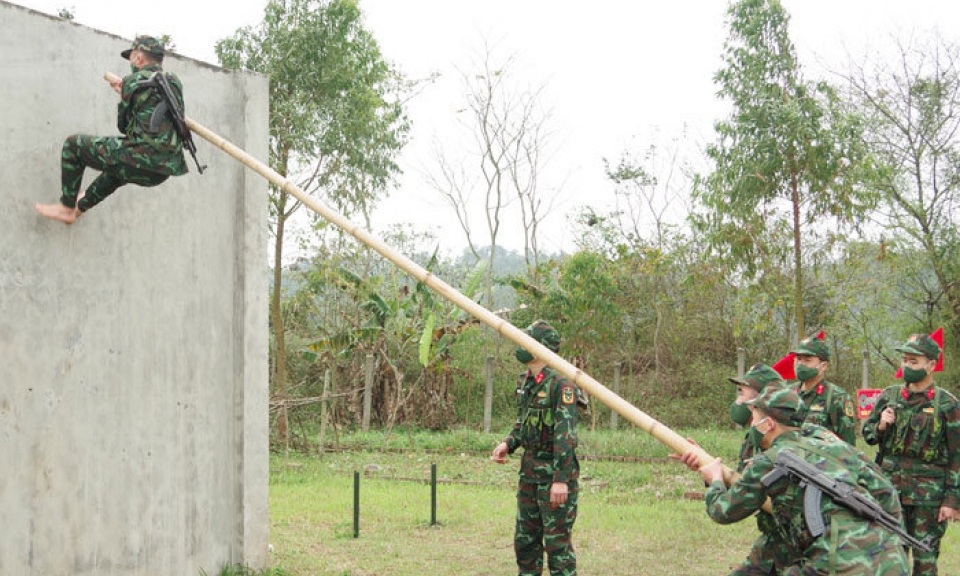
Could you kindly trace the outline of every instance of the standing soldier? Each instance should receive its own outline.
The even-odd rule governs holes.
[[[125,135],[120,137],[102,137],[80,134],[70,136],[64,141],[61,157],[62,195],[58,204],[35,204],[36,211],[45,217],[71,224],[82,214],[99,203],[123,185],[131,183],[146,187],[158,186],[169,177],[186,174],[187,169],[182,150],[183,142],[175,127],[172,114],[157,85],[144,85],[155,73],[164,74],[178,101],[179,109],[183,109],[182,83],[175,75],[163,72],[161,67],[165,51],[162,43],[153,37],[141,36],[135,39],[130,49],[124,50],[120,55],[130,61],[132,73],[110,83],[121,98],[118,107],[118,129]],[[102,171],[83,194],[79,193],[85,167]]]
[[[728,488],[724,482],[720,458],[698,470],[709,487],[705,496],[707,514],[716,522],[726,524],[742,520],[760,510],[766,499],[770,498],[777,529],[789,551],[789,563],[780,573],[786,576],[814,575],[859,576],[908,576],[908,562],[901,538],[893,531],[857,514],[826,493],[821,493],[819,500],[807,498],[807,491],[815,488],[806,481],[816,477],[854,492],[877,511],[885,511],[892,516],[895,528],[899,528],[900,508],[894,487],[876,466],[853,447],[832,434],[811,435],[823,427],[802,425],[806,408],[795,391],[787,387],[769,386],[756,398],[748,402],[753,416],[753,426],[763,451],[755,456],[738,480]],[[777,466],[781,452],[787,453],[815,473],[809,478],[779,473]],[[809,518],[821,518],[818,535]]]
[[[863,436],[868,444],[879,445],[877,461],[899,491],[907,531],[916,538],[922,540],[930,536],[931,552],[914,552],[913,576],[932,576],[938,574],[937,563],[941,541],[949,520],[957,518],[960,504],[960,409],[957,398],[950,392],[934,384],[933,372],[941,352],[939,345],[927,335],[912,335],[908,341],[896,350],[902,353],[902,367],[904,385],[891,386],[884,390],[863,426]]]
[[[824,375],[830,361],[830,352],[826,343],[821,338],[813,337],[804,340],[791,352],[795,354],[795,373],[799,383],[796,390],[807,407],[806,421],[826,428],[851,445],[855,445],[857,423],[854,404],[850,395],[838,385],[826,381]]]
[[[492,460],[501,464],[507,462],[507,455],[523,446],[517,502],[518,509],[515,531],[515,554],[520,576],[541,575],[543,567],[543,556],[546,551],[550,576],[576,576],[576,560],[571,534],[577,515],[579,466],[575,451],[577,444],[576,423],[579,392],[575,385],[519,346],[515,353],[517,360],[526,365],[527,371],[521,375],[517,391],[518,419],[510,433],[493,451]],[[552,351],[558,351],[561,339],[556,330],[545,321],[537,321],[526,329],[527,334]]]

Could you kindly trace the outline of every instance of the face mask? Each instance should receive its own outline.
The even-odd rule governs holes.
[[[916,383],[922,381],[928,374],[925,369],[915,369],[907,367],[902,367],[902,376],[904,381],[908,384]]]
[[[733,402],[730,406],[730,417],[732,421],[739,425],[744,426],[749,421],[751,414],[749,407],[745,404]]]
[[[798,364],[795,369],[795,373],[799,381],[804,382],[811,380],[815,378],[819,375],[819,369],[810,367],[800,364]]]
[[[767,421],[767,418],[764,419],[754,424],[748,432],[747,438],[747,442],[753,447],[755,451],[761,451],[762,449],[761,443],[765,433],[757,429],[759,425]]]
[[[531,353],[520,347],[515,350],[515,357],[521,364],[526,364],[534,360],[534,356]]]

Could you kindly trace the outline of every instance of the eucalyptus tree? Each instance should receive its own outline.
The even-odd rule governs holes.
[[[903,243],[905,253],[917,249],[929,272],[926,279],[921,275],[915,277],[913,294],[919,315],[926,316],[925,327],[937,321],[930,313],[941,308],[945,313],[940,316],[951,324],[955,342],[960,336],[960,188],[960,47],[937,38],[894,43],[898,55],[891,63],[879,61],[855,65],[847,76],[849,89],[865,117],[869,119],[866,139],[886,168],[872,181],[882,196],[884,228],[889,231],[886,239],[894,248]]]
[[[407,125],[400,96],[403,87],[400,77],[384,58],[374,37],[365,29],[357,0],[271,0],[266,6],[263,21],[255,27],[246,27],[217,42],[216,52],[223,67],[250,70],[269,75],[269,150],[271,167],[310,194],[318,194],[348,216],[360,212],[365,218],[398,170],[394,159],[405,142]],[[281,189],[271,187],[270,206],[274,236],[274,261],[271,323],[275,344],[273,382],[281,399],[286,395],[286,354],[284,321],[280,306],[286,224],[302,205]],[[286,435],[286,420],[280,419],[281,433]]]
[[[861,184],[862,172],[870,166],[861,139],[862,121],[845,110],[836,92],[828,83],[806,81],[788,32],[789,17],[779,0],[738,0],[728,8],[729,35],[724,45],[723,66],[714,76],[719,88],[718,95],[733,104],[729,117],[715,124],[717,139],[706,151],[716,167],[697,187],[694,194],[702,209],[692,217],[698,231],[748,278],[789,266],[792,238],[793,312],[798,338],[805,334],[803,295],[804,238],[831,238],[841,225],[857,224],[861,216],[874,205],[874,195]]]

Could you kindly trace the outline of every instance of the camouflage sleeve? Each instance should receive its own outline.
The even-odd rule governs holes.
[[[567,483],[577,470],[578,466],[575,453],[577,441],[576,425],[577,421],[576,388],[573,383],[565,379],[558,379],[554,385],[555,389],[552,399],[555,422],[554,423],[553,452],[553,481]]]
[[[851,396],[843,389],[838,387],[835,391],[835,399],[831,417],[834,432],[843,440],[852,446],[856,445],[856,427],[857,425],[855,407]]]
[[[890,387],[881,394],[868,417],[865,421],[862,427],[862,434],[866,443],[870,445],[875,445],[879,443],[882,435],[878,430],[880,415],[883,411],[890,403],[889,393]]]
[[[507,444],[509,453],[512,454],[520,447],[521,443],[520,435],[521,429],[521,425],[518,421],[513,427],[506,437],[502,440]]]
[[[960,508],[960,407],[955,397],[944,392],[949,395],[951,401],[944,415],[946,422],[946,435],[948,460],[945,472],[944,495],[943,506],[955,509]]]
[[[136,84],[140,79],[137,74],[131,74],[123,77],[120,96],[121,98],[118,104],[117,127],[121,133],[126,134],[133,116],[132,98],[136,88]]]
[[[759,480],[774,467],[769,458],[762,454],[754,458],[744,471],[742,476],[732,485],[728,489],[722,481],[716,481],[710,484],[705,496],[706,510],[709,517],[716,522],[722,524],[735,523],[748,517],[760,510],[767,497]]]

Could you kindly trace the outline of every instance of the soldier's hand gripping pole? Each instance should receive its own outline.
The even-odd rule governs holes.
[[[196,163],[199,172],[202,176],[206,166],[199,163],[197,156],[197,149],[192,137],[191,129],[188,120],[185,116],[173,91],[163,73],[156,72],[148,79],[140,82],[139,85],[153,87],[158,90],[174,123],[175,128],[185,147]],[[120,78],[110,73],[105,73],[103,78],[109,82],[120,80]]]
[[[643,412],[561,357],[544,346],[521,330],[467,297],[407,257],[397,252],[361,227],[352,223],[322,202],[308,195],[301,189],[265,164],[193,120],[186,118],[186,123],[192,131],[262,176],[275,186],[293,196],[312,210],[381,255],[452,303],[470,314],[509,340],[522,347],[571,380],[595,398],[678,453],[693,451],[702,465],[712,463],[715,459],[700,447],[691,443],[668,427]],[[738,477],[734,471],[724,465],[723,471],[724,481],[731,485]]]

